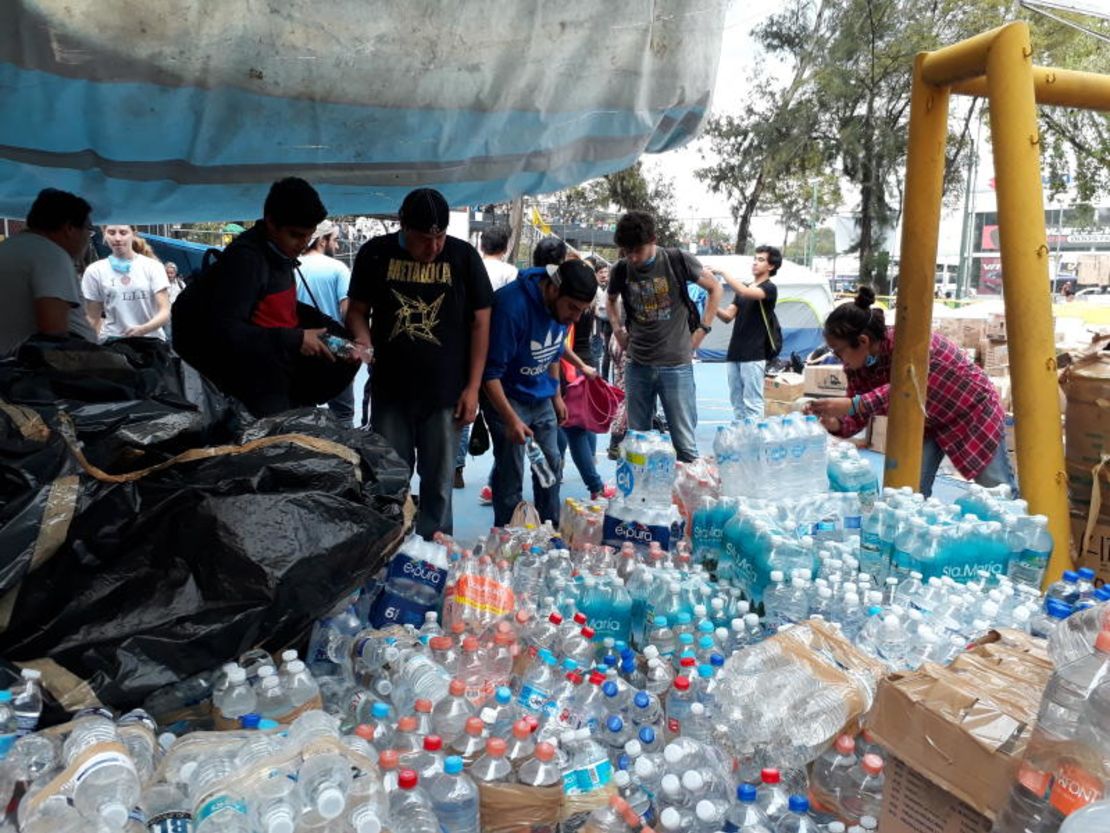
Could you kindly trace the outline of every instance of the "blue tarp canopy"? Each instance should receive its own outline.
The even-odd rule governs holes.
[[[631,165],[643,152],[662,152],[695,137],[708,113],[721,47],[726,0],[565,0],[561,3],[415,0],[304,2],[171,3],[166,0],[10,0],[0,32],[0,216],[23,216],[38,189],[51,185],[82,194],[94,204],[95,220],[137,223],[214,220],[257,216],[270,182],[285,175],[301,175],[317,185],[331,214],[392,213],[412,186],[440,187],[452,205],[480,205],[562,188]]]

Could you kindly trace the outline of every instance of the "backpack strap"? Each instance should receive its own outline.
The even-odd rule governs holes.
[[[696,276],[692,275],[682,252],[677,249],[663,248],[671,267],[670,271],[676,279],[681,281],[678,288],[681,296],[687,308],[688,320],[688,325],[691,333],[695,332],[701,324],[701,315],[696,305],[688,292],[686,284],[698,282]]]

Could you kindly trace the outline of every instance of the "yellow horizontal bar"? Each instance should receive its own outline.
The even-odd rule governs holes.
[[[985,73],[988,51],[1000,32],[1007,27],[1003,26],[977,35],[955,44],[926,54],[922,63],[921,71],[923,80],[927,83],[937,86],[948,86],[960,81],[977,78]]]
[[[1035,98],[1038,104],[1055,105],[1089,110],[1110,111],[1110,75],[1033,66]],[[987,77],[981,76],[954,84],[951,93],[980,97],[987,97]]]

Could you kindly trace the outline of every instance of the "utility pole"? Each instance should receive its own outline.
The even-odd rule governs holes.
[[[812,196],[809,237],[807,241],[808,259],[808,267],[812,271],[816,254],[816,237],[818,194],[818,187],[820,180],[816,179],[811,180],[812,188]]]

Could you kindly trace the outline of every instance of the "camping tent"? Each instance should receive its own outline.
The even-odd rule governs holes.
[[[632,165],[643,152],[657,153],[680,146],[696,136],[708,114],[721,48],[727,0],[566,0],[556,3],[491,0],[404,0],[309,2],[178,3],[161,0],[11,0],[0,15],[0,100],[8,117],[0,120],[0,216],[23,217],[38,190],[48,185],[76,192],[91,200],[97,221],[148,223],[257,217],[271,181],[295,174],[314,182],[331,214],[393,213],[413,186],[437,186],[453,205],[482,205],[556,190]]]
[[[788,357],[793,351],[804,357],[824,342],[821,335],[824,319],[835,303],[827,280],[801,265],[790,261],[784,261],[774,281],[779,290],[776,311],[783,333],[784,345],[780,356]],[[697,356],[705,361],[724,361],[733,325],[718,321],[703,342]],[[752,256],[729,255],[725,256],[700,256],[699,260],[707,267],[728,272],[731,276],[750,281]],[[735,293],[726,285],[722,305],[730,304]]]

